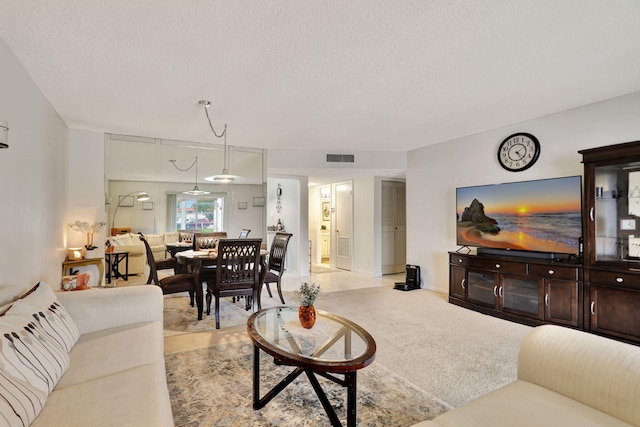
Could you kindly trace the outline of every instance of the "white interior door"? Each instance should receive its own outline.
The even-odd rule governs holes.
[[[352,239],[353,209],[352,182],[343,182],[335,185],[335,240],[335,251],[336,267],[341,269],[352,270],[352,250],[353,244]]]

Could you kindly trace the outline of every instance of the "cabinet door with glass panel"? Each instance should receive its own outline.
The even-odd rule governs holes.
[[[584,191],[585,207],[586,260],[588,265],[606,264],[617,265],[623,268],[635,264],[640,265],[640,142],[634,142],[580,151],[585,165],[585,187]]]

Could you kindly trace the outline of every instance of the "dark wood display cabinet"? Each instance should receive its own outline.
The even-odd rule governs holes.
[[[484,313],[530,325],[554,323],[582,329],[582,265],[568,261],[553,261],[524,258],[466,254],[449,252],[450,278],[450,291],[449,302]]]
[[[584,308],[585,330],[634,343],[640,343],[640,141],[636,141],[579,151],[583,155],[584,173],[583,217],[585,252],[585,301]]]

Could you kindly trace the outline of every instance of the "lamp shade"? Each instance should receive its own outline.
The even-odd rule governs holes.
[[[81,247],[75,247],[71,248],[67,248],[67,259],[71,261],[84,259],[83,258],[83,248]]]

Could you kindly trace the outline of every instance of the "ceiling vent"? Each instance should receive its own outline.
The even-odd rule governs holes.
[[[327,154],[326,157],[326,161],[329,163],[354,163],[355,159],[353,154]]]

